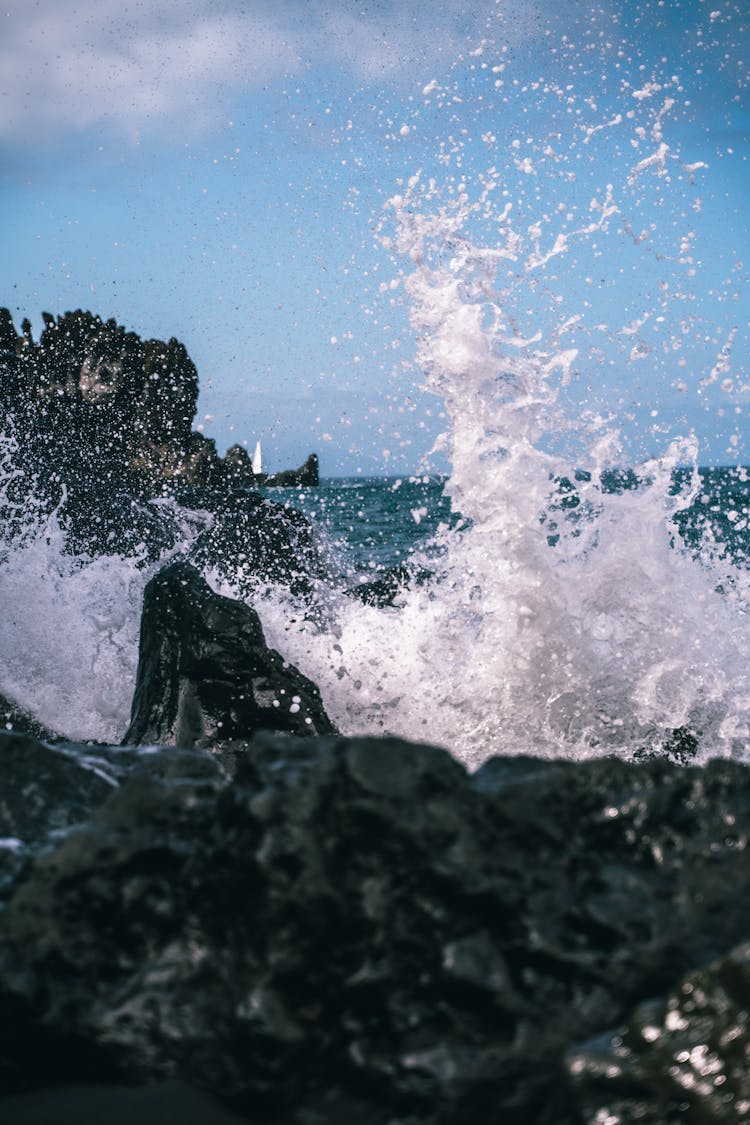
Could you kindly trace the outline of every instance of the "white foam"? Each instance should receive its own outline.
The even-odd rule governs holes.
[[[70,738],[118,742],[127,728],[137,665],[139,626],[143,589],[151,572],[138,567],[135,560],[109,556],[84,562],[63,553],[63,535],[53,518],[30,534],[27,542],[15,546],[0,569],[0,600],[5,608],[0,618],[0,651],[3,657],[2,692],[48,727]]]
[[[561,397],[577,364],[594,384],[602,348],[626,370],[653,350],[643,334],[652,330],[679,341],[681,320],[665,299],[615,324],[571,304],[580,288],[579,256],[619,262],[623,252],[622,230],[632,232],[654,185],[656,210],[669,203],[662,183],[668,162],[679,158],[662,136],[671,98],[629,123],[637,140],[652,138],[657,148],[632,164],[625,158],[612,182],[595,189],[588,222],[555,226],[555,216],[574,212],[542,199],[539,218],[515,218],[507,202],[492,212],[486,185],[503,186],[496,168],[484,175],[474,200],[464,179],[455,189],[415,176],[389,203],[394,225],[383,245],[409,266],[405,281],[424,389],[440,398],[448,423],[439,445],[449,451],[452,468],[448,492],[471,527],[442,534],[444,553],[427,564],[437,572],[434,583],[406,594],[402,608],[379,610],[347,601],[330,607],[327,625],[285,624],[284,601],[259,607],[272,642],[319,684],[331,716],[346,732],[388,732],[443,744],[471,765],[493,754],[518,752],[576,757],[602,753],[659,752],[675,730],[695,732],[702,756],[745,756],[750,730],[750,639],[746,625],[750,591],[747,573],[733,569],[718,551],[696,559],[681,545],[673,519],[695,496],[696,473],[680,495],[672,495],[672,471],[679,465],[695,465],[700,452],[692,436],[662,440],[661,453],[639,467],[643,487],[612,494],[601,488],[601,473],[623,462],[622,437],[611,414]],[[666,292],[681,266],[691,278],[692,261],[680,249],[685,237],[665,222],[664,237],[675,242],[674,253],[654,255],[655,234],[631,239],[630,261],[641,265],[649,289]],[[580,503],[570,515],[555,507],[555,480],[571,476],[577,463],[592,475],[577,485]],[[590,327],[579,348],[562,347],[561,336],[579,328],[584,315]],[[633,95],[645,111],[659,88],[651,82]],[[581,144],[597,144],[607,130],[586,129]],[[728,345],[714,370],[728,363]],[[669,276],[659,287],[659,269]]]

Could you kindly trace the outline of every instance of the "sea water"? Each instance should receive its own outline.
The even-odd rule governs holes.
[[[700,214],[702,163],[681,154],[668,129],[681,88],[675,75],[623,85],[621,112],[599,111],[593,99],[560,82],[511,83],[506,60],[487,70],[512,99],[527,99],[528,130],[503,140],[503,161],[492,150],[498,138],[487,133],[487,165],[463,175],[460,138],[450,137],[430,169],[414,168],[385,206],[377,232],[383,257],[382,300],[407,308],[415,341],[415,381],[423,394],[438,398],[446,423],[435,449],[450,465],[445,480],[419,465],[411,477],[323,482],[321,489],[272,495],[309,512],[330,571],[309,604],[267,584],[250,596],[232,577],[231,560],[217,560],[205,573],[220,592],[248,598],[259,612],[269,643],[319,685],[327,711],[343,733],[392,734],[444,746],[470,766],[496,754],[524,753],[570,757],[667,753],[676,743],[695,747],[698,760],[714,755],[747,757],[750,743],[750,640],[748,634],[748,477],[743,469],[700,472],[702,450],[689,425],[661,424],[657,399],[727,385],[734,328],[710,357],[694,303],[697,262],[692,217]],[[2,680],[0,690],[69,737],[118,741],[126,728],[135,676],[140,606],[144,585],[159,564],[115,555],[80,560],[67,555],[55,515],[40,517],[31,504],[6,532],[0,568]],[[405,583],[391,606],[366,605],[349,590],[392,566],[407,564],[428,579]],[[638,450],[626,436],[639,426],[646,445]],[[740,436],[736,427],[726,439],[739,460]],[[5,488],[14,466],[6,442]]]

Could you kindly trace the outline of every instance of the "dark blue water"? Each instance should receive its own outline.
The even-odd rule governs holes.
[[[445,492],[447,477],[423,475],[408,477],[346,478],[324,479],[318,488],[265,490],[270,498],[303,510],[313,521],[324,549],[342,572],[358,575],[407,563],[419,551],[420,557],[441,551],[435,537],[442,527],[460,528],[462,521]],[[730,562],[733,566],[746,567],[750,564],[750,469],[743,467],[705,467],[698,470],[697,496],[672,515],[677,544],[683,544],[695,553]],[[579,500],[578,484],[590,481],[589,473],[575,473],[551,483],[549,505],[539,516],[548,528],[550,545],[554,545],[562,520],[575,521],[586,517]],[[632,469],[604,472],[598,484],[602,493],[615,493],[648,487],[649,481]],[[684,492],[694,483],[691,469],[679,469],[673,475],[673,496]]]
[[[393,477],[363,478],[352,477],[323,480],[318,488],[265,490],[270,499],[299,508],[314,521],[323,550],[331,556],[339,571],[355,576],[400,565],[410,560],[416,550],[424,551],[439,550],[433,541],[441,526],[455,526],[459,521],[445,493],[446,478],[425,475],[407,478]]]

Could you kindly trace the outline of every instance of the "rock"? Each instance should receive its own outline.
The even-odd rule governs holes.
[[[251,458],[246,448],[238,444],[234,444],[227,451],[223,460],[223,467],[226,481],[229,486],[236,488],[255,484],[255,475],[253,471]]]
[[[20,375],[13,386],[3,385],[4,406],[14,415],[23,437],[25,458],[32,464],[59,472],[63,480],[81,479],[113,465],[121,476],[139,478],[149,487],[157,480],[179,471],[183,446],[189,436],[198,394],[197,372],[181,342],[145,340],[110,321],[80,310],[55,318],[45,313],[45,326],[36,344],[29,329],[16,342],[15,351],[21,362]],[[4,316],[4,336],[11,335]]]
[[[9,309],[0,309],[0,404],[23,436],[22,460],[24,468],[58,476],[66,484],[110,479],[122,490],[143,498],[158,493],[163,485],[178,482],[201,486],[226,486],[258,483],[244,475],[250,461],[234,448],[226,458],[218,457],[215,442],[192,429],[198,394],[198,373],[183,344],[177,340],[144,340],[115,322],[80,310],[56,317],[43,312],[44,328],[37,343],[33,339],[30,323],[24,319],[21,336],[17,335]],[[265,483],[318,484],[317,459],[313,454],[300,469],[278,474]],[[51,498],[55,504],[60,494],[58,489]]]
[[[423,586],[433,575],[423,567],[415,569],[405,565],[398,565],[384,570],[377,579],[356,586],[346,591],[350,595],[355,597],[367,605],[372,605],[380,608],[397,605],[409,589]]]
[[[139,662],[131,723],[123,741],[127,744],[164,744],[190,748],[233,739],[245,739],[262,729],[285,731],[306,736],[334,731],[322,705],[317,687],[266,645],[260,621],[254,610],[240,602],[216,595],[190,564],[177,562],[163,569],[146,587],[141,627]]]
[[[262,483],[267,487],[291,487],[295,488],[319,486],[319,466],[317,454],[312,453],[300,468],[293,470],[287,470],[266,476]]]
[[[199,1090],[178,1082],[169,1082],[150,1087],[96,1086],[56,1087],[38,1094],[28,1094],[0,1100],[0,1118],[4,1125],[103,1125],[134,1125],[166,1125],[171,1122],[178,1122],[182,1125],[241,1125],[242,1119]]]
[[[87,822],[26,866],[0,919],[0,1084],[6,1091],[53,1082],[142,1082],[190,1081],[246,1116],[326,1121],[324,1106],[346,1107],[337,1120],[358,1123],[580,1125],[600,1108],[624,1104],[624,1116],[645,1097],[652,1125],[663,1125],[680,1073],[658,1078],[667,1057],[687,1074],[711,1067],[719,1047],[733,1106],[687,1089],[688,1122],[740,1121],[747,952],[725,953],[750,932],[750,868],[745,827],[750,821],[750,770],[727,760],[685,769],[668,762],[506,760],[471,777],[444,751],[391,739],[299,738],[265,733],[237,749],[234,776],[134,772]],[[622,1027],[637,1082],[626,1086],[597,1077],[592,1040],[606,1033],[604,1054],[618,1050],[610,1029]],[[661,1054],[648,1058],[648,1027]]]
[[[115,782],[87,764],[84,758],[71,759],[63,747],[51,747],[25,734],[0,732],[0,839],[34,846],[46,839],[51,832],[62,831],[87,820],[92,811],[111,794]]]
[[[686,976],[663,998],[655,998],[640,1004],[625,1025],[570,1051],[565,1060],[581,1105],[581,1120],[588,1125],[609,1121],[658,1123],[676,1120],[687,1125],[707,1122],[733,1124],[750,1118],[750,1024],[747,1017],[750,1004],[750,944],[745,942],[718,960]]]
[[[245,593],[257,592],[258,585],[282,585],[299,595],[311,595],[315,580],[325,578],[325,568],[315,543],[312,525],[305,515],[289,505],[279,504],[253,491],[194,489],[180,489],[175,498],[183,507],[210,513],[210,519],[206,521],[190,546],[188,558],[198,567],[215,569],[232,583],[233,587]]]

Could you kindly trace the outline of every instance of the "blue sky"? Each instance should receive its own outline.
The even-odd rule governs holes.
[[[450,202],[462,182],[476,197],[491,166],[524,231],[541,222],[545,238],[575,227],[593,195],[611,183],[618,206],[617,230],[606,238],[589,235],[571,252],[513,290],[520,330],[550,332],[551,317],[578,317],[576,371],[563,397],[572,416],[590,407],[616,414],[633,458],[654,452],[676,432],[697,431],[703,461],[750,460],[746,439],[750,391],[749,101],[750,19],[743,0],[608,0],[593,9],[578,0],[364,3],[240,0],[89,0],[9,0],[0,10],[0,302],[39,326],[41,313],[84,307],[148,336],[181,338],[198,366],[202,389],[197,422],[220,446],[262,438],[269,468],[288,467],[317,449],[325,475],[417,471],[441,426],[439,401],[422,394],[399,276],[410,268],[381,245],[386,202],[419,169],[435,179],[441,201]],[[490,245],[500,206],[466,232]]]

